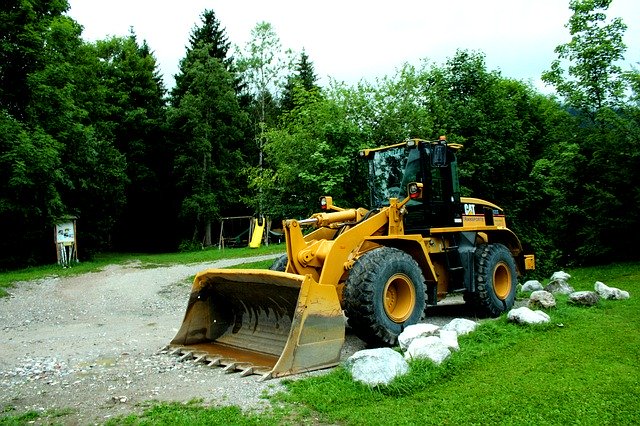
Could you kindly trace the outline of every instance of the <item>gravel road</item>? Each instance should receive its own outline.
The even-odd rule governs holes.
[[[189,401],[197,398],[210,405],[236,405],[250,409],[260,409],[268,404],[261,395],[284,389],[278,379],[261,382],[258,376],[241,377],[237,374],[226,374],[219,369],[178,361],[178,357],[156,354],[175,334],[182,321],[190,290],[189,277],[204,269],[227,267],[238,263],[259,261],[276,257],[270,255],[244,259],[229,259],[216,262],[148,268],[135,263],[107,267],[98,272],[63,278],[52,278],[20,283],[10,290],[11,296],[0,300],[0,325],[2,332],[0,343],[0,412],[15,415],[29,410],[67,413],[60,417],[51,418],[51,422],[83,425],[103,422],[114,416],[141,411],[153,401]],[[465,316],[463,305],[456,298],[435,309],[428,322],[442,325],[456,316]],[[343,359],[365,346],[363,342],[348,334],[342,353]]]

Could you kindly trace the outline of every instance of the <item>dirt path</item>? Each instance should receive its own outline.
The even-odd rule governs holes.
[[[224,374],[222,370],[180,361],[175,357],[155,353],[173,337],[182,321],[190,290],[189,277],[204,269],[225,267],[245,262],[263,260],[276,257],[271,255],[247,259],[231,259],[205,264],[182,265],[145,269],[135,264],[108,267],[99,272],[64,278],[54,278],[22,283],[11,289],[11,297],[0,299],[0,413],[18,414],[30,410],[45,412],[59,411],[65,415],[56,418],[44,417],[44,421],[83,425],[103,422],[111,417],[132,412],[140,412],[152,401],[186,401],[198,399],[211,404],[229,404],[258,409],[267,403],[260,395],[283,389],[278,379],[260,382],[258,376],[241,377],[237,374]],[[343,353],[344,358],[365,345],[356,338],[349,335]],[[441,318],[430,318],[430,322],[443,323],[460,314],[454,310]]]

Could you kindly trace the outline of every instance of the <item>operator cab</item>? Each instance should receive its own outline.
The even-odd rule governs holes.
[[[368,161],[369,173],[370,204],[373,209],[389,205],[389,198],[404,199],[407,195],[407,187],[409,183],[416,182],[422,184],[422,196],[420,200],[411,200],[407,205],[408,214],[405,215],[405,232],[428,235],[431,228],[440,227],[462,227],[462,206],[460,198],[456,152],[462,146],[457,144],[448,144],[442,136],[438,141],[429,141],[418,139],[411,139],[402,143],[379,148],[360,151],[360,156]]]

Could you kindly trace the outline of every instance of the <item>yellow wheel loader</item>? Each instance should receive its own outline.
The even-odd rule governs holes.
[[[456,153],[462,147],[440,138],[436,141],[413,139],[394,145],[361,151],[359,156],[368,162],[371,199],[370,208],[344,209],[333,204],[331,197],[321,197],[321,212],[303,220],[285,220],[286,254],[277,260],[270,270],[204,270],[195,277],[183,323],[165,351],[243,374],[259,374],[265,379],[338,365],[347,322],[353,332],[370,345],[394,345],[403,328],[424,320],[427,310],[448,294],[459,293],[481,313],[488,316],[497,316],[514,306],[517,275],[534,267],[534,255],[526,255],[517,236],[506,227],[504,211],[495,204],[475,198],[460,197]]]

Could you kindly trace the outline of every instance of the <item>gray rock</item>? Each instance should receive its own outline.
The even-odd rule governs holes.
[[[558,281],[566,282],[571,278],[570,274],[567,273],[563,271],[558,271],[554,273],[550,279],[551,282]]]
[[[568,303],[585,306],[591,306],[596,305],[599,301],[600,297],[597,292],[587,291],[577,291],[579,292],[574,292],[569,295]]]
[[[440,330],[439,326],[432,324],[424,324],[416,324],[406,327],[398,337],[398,342],[400,347],[403,352],[406,351],[410,344],[413,340],[420,337],[437,336]]]
[[[441,328],[444,330],[452,330],[456,332],[459,336],[468,334],[475,330],[478,324],[474,321],[468,319],[462,318],[455,318]]]
[[[395,378],[408,372],[408,364],[401,354],[389,348],[378,348],[362,350],[355,353],[346,360],[344,366],[350,373],[354,380],[361,382],[370,386],[384,385],[388,384]]]
[[[567,282],[571,276],[567,273],[563,271],[558,271],[553,274],[548,285],[544,287],[545,291],[552,293],[569,294],[575,291]]]
[[[545,312],[538,310],[534,311],[526,307],[519,307],[521,308],[512,309],[507,315],[508,321],[513,322],[520,324],[539,324],[546,323],[550,321],[550,317]]]
[[[542,290],[543,288],[542,284],[539,281],[535,280],[529,280],[524,283],[522,287],[521,291],[526,292],[532,292]]]
[[[547,291],[543,290],[539,290],[533,292],[530,297],[528,304],[529,308],[542,308],[547,309],[556,307],[556,302],[555,298],[553,294]]]
[[[596,293],[600,296],[605,299],[614,300],[619,300],[626,299],[630,298],[630,294],[626,291],[616,288],[607,286],[603,283],[598,281],[595,284],[594,288]]]
[[[413,340],[404,355],[405,359],[409,360],[414,359],[429,359],[437,365],[440,365],[444,360],[450,356],[451,352],[444,342],[438,336],[429,336],[427,337],[421,337]]]
[[[550,293],[555,294],[557,293],[562,294],[572,294],[575,290],[565,281],[551,281],[548,285],[544,287],[544,290]]]

